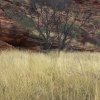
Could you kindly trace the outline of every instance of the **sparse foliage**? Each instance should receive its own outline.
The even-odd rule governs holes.
[[[0,0],[0,5],[2,2],[2,0]]]
[[[9,10],[5,10],[5,12],[9,18],[13,18],[12,19],[17,21],[19,23],[24,26],[31,32],[32,31],[34,27],[34,23],[32,19],[27,17],[27,16],[22,15],[18,17],[15,16],[12,9],[7,9]]]
[[[79,7],[80,6],[76,5],[76,12],[72,5],[73,4],[72,0],[53,0],[55,1],[51,0],[52,1],[46,0],[30,0],[30,9],[29,9],[32,19],[34,19],[35,25],[35,29],[37,29],[41,36],[45,39],[46,45],[46,49],[50,49],[50,47],[49,42],[51,38],[50,35],[53,30],[55,32],[55,36],[58,42],[58,47],[59,51],[62,49],[64,49],[72,39],[74,37],[78,36],[81,32],[81,28],[85,23],[91,16],[92,15],[91,11],[87,13],[86,12],[85,10],[83,13],[83,19],[81,20],[81,24],[79,25],[77,25],[77,19],[80,15],[82,13],[79,9]],[[44,35],[44,31],[41,30],[42,27],[45,27],[45,34],[47,35]],[[71,21],[70,19],[71,19],[70,17],[73,13],[73,17]],[[37,18],[36,16],[34,13],[38,14],[37,15]],[[65,42],[68,40],[69,40],[69,42]],[[35,15],[35,17],[33,16]],[[70,23],[72,24],[69,24]]]
[[[13,19],[17,21],[21,24],[25,26],[30,30],[32,30],[32,28],[36,29],[39,33],[39,36],[43,37],[45,41],[45,48],[46,50],[50,50],[52,44],[51,39],[57,40],[58,43],[57,43],[59,51],[63,49],[68,46],[72,39],[80,35],[81,33],[81,28],[85,23],[91,16],[92,15],[91,10],[87,12],[88,11],[81,12],[81,11],[78,4],[74,5],[75,6],[75,10],[73,7],[73,0],[29,0],[29,14],[31,18],[24,16],[23,15],[18,18],[19,17],[14,16],[13,12],[11,10],[7,10],[5,11],[8,15],[9,16],[13,18]],[[81,16],[82,16],[80,20],[81,20],[79,25],[77,22],[77,19]],[[51,33],[53,32],[55,33],[53,37],[51,37]]]
[[[11,9],[7,9],[6,11],[5,9],[5,13],[6,13],[8,17],[13,19],[14,18],[14,14],[12,10]]]

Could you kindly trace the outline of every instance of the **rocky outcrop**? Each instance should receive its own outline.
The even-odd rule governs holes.
[[[47,49],[46,48],[46,41],[41,37],[34,35],[28,35],[26,39],[24,40],[26,41],[22,41],[21,44],[22,44],[21,47],[27,49],[35,51],[39,51]],[[57,49],[58,45],[57,46],[57,41],[52,39],[51,38],[48,42],[48,44],[51,50],[52,49]]]
[[[16,2],[13,1],[13,2],[9,0],[3,0],[1,4],[1,8],[5,11],[10,11],[14,16],[19,17],[23,15],[24,16],[28,14],[25,12],[28,12],[24,9],[26,8],[21,7],[24,5],[21,6],[20,4],[22,3],[18,2],[14,1]],[[13,17],[10,15],[9,15],[9,16]],[[18,4],[19,4],[19,5],[18,6]]]
[[[17,46],[18,47],[25,49],[28,49],[34,51],[41,51],[46,49],[46,41],[42,38],[34,35],[30,35],[27,30],[23,26],[19,24],[15,21],[11,19],[5,14],[3,10],[8,8],[10,7],[15,8],[16,12],[18,12],[18,13],[22,10],[16,8],[21,5],[18,4],[13,6],[13,3],[12,2],[8,2],[8,1],[10,0],[3,0],[6,1],[7,1],[7,3],[6,2],[3,4],[2,5],[0,9],[0,50],[8,49],[12,49]],[[85,42],[89,42],[93,44],[95,44],[99,41],[97,39],[92,36],[88,35],[87,36],[86,30],[84,33],[84,30],[80,40],[78,40],[84,44],[78,45],[74,45],[70,44],[68,48],[72,50],[73,48],[73,50],[84,51],[97,51],[99,52],[100,50],[96,50],[95,48],[89,48],[84,46]],[[57,41],[52,39],[51,39],[48,41],[50,49],[57,49],[58,47]],[[83,3],[84,0],[75,0],[76,2],[78,1],[79,3]],[[22,13],[19,14],[20,15]]]
[[[100,48],[97,48],[87,47],[81,44],[80,45],[76,44],[70,44],[68,48],[69,50],[78,51],[85,51],[96,52],[100,52]]]
[[[92,44],[97,45],[98,41],[100,41],[96,38],[97,37],[92,34],[89,34],[85,29],[81,29],[82,33],[80,37],[77,38],[77,41],[83,43],[81,44],[86,44],[84,43],[88,42]]]
[[[84,43],[88,42],[92,44],[97,45],[97,44],[99,40],[96,38],[92,36],[86,35],[82,35],[82,36],[77,39],[77,40],[83,44],[86,44]]]
[[[85,0],[74,0],[76,3],[83,4]]]
[[[98,0],[73,0],[76,2],[80,4],[83,4],[85,2],[92,1],[94,3],[98,3],[100,1]]]
[[[27,49],[35,51],[40,51],[46,49],[46,44],[44,39],[35,35],[30,35],[26,29],[24,28],[26,27],[24,27],[16,22],[17,21],[14,21],[6,16],[6,14],[2,11],[4,10],[0,9],[0,40],[3,41],[5,41],[3,42],[9,44],[13,46],[17,46],[21,48]],[[49,44],[51,48],[57,48],[57,42],[53,41],[51,41],[53,42],[49,41]]]
[[[8,44],[8,43],[5,42],[0,40],[0,50],[13,49],[15,48],[13,46]]]
[[[26,27],[24,27],[11,19],[10,20],[0,8],[0,40],[4,41],[10,44],[15,46],[20,44],[20,42],[24,40],[28,34],[28,31],[24,28]]]
[[[44,39],[40,37],[34,35],[30,35],[26,29],[15,21],[14,22],[11,18],[10,20],[3,11],[4,10],[0,9],[0,50],[3,49],[1,50],[7,49],[11,49],[15,47],[13,46],[17,46],[24,49],[28,49],[34,51],[41,51],[46,49],[46,44]],[[88,48],[87,48],[83,45],[70,45],[69,48],[70,49],[82,51],[93,51],[96,49],[90,48],[92,49]],[[49,41],[49,45],[51,49],[56,49],[57,47],[57,41],[52,39]],[[85,38],[86,40],[86,37],[88,41],[89,39],[87,38],[87,34]]]

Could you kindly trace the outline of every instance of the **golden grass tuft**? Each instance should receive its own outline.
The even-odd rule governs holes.
[[[51,52],[48,54],[37,53],[33,53],[25,51],[18,51],[14,50],[16,51],[4,51],[0,52],[0,100],[99,100],[100,96],[100,64],[99,66],[100,54],[98,53],[81,52],[83,53],[76,52],[72,52],[74,53],[68,52],[69,53],[61,52],[59,56],[56,52]]]

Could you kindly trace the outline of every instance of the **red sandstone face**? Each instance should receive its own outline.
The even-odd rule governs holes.
[[[85,2],[89,1],[91,0],[73,0],[77,3],[82,4]],[[94,0],[93,3],[98,3],[100,0]]]
[[[90,1],[88,0],[73,0],[76,2],[80,4],[82,4],[87,1]]]

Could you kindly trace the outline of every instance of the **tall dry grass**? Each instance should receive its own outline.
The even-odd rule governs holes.
[[[75,53],[67,53],[61,52],[59,56],[56,52],[52,52],[48,54],[37,53],[33,53],[25,51],[18,51],[14,50],[16,51],[4,51],[0,52],[0,100],[100,100],[100,61],[100,54],[98,53],[91,53],[87,52],[79,53],[73,52]]]

